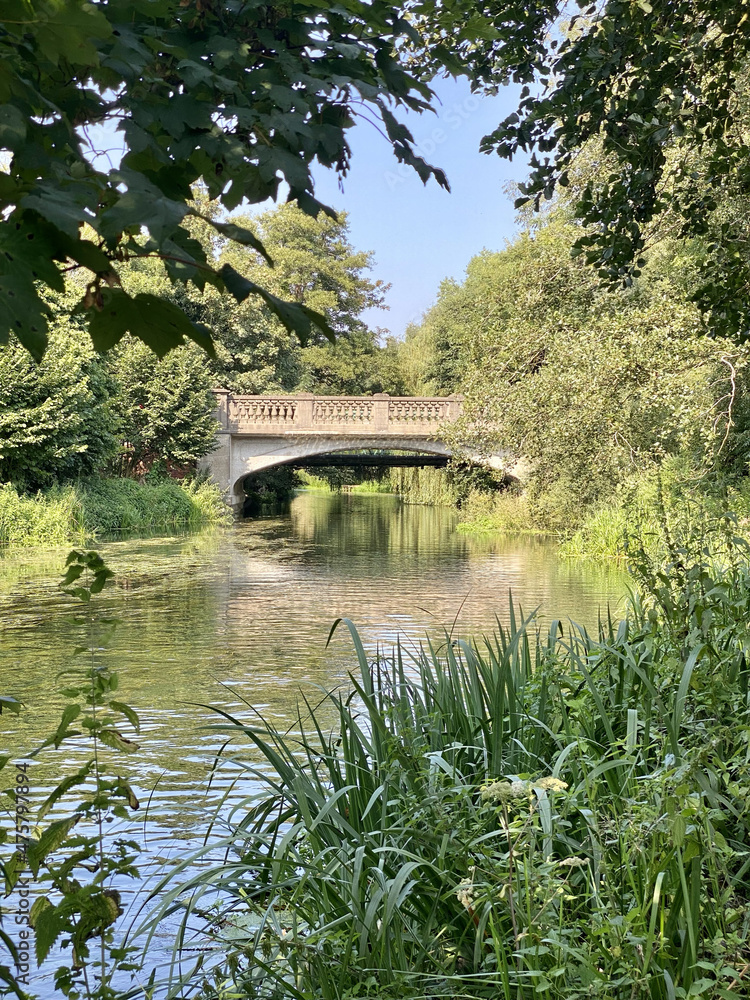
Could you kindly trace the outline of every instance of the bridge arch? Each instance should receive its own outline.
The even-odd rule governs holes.
[[[395,442],[388,437],[377,439],[370,437],[320,437],[280,441],[276,438],[235,438],[232,442],[232,483],[230,493],[239,500],[243,494],[242,484],[247,476],[281,465],[299,463],[302,459],[343,452],[373,450],[380,451],[405,451],[449,458],[453,453],[452,449],[442,441],[426,439]]]

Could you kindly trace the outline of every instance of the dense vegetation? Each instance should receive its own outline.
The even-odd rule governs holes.
[[[399,649],[370,663],[353,626],[349,625],[360,664],[351,678],[355,697],[337,694],[300,716],[298,733],[281,733],[254,719],[246,723],[222,710],[218,733],[233,740],[222,766],[246,775],[249,760],[259,750],[266,762],[251,773],[264,787],[236,818],[228,862],[198,871],[183,889],[187,913],[208,915],[217,890],[224,902],[209,927],[222,957],[203,983],[206,996],[247,995],[270,998],[460,997],[630,1000],[743,996],[748,985],[750,900],[746,855],[748,827],[747,745],[736,732],[748,722],[748,549],[734,539],[731,522],[715,524],[716,560],[705,556],[705,526],[669,544],[657,563],[635,551],[632,566],[639,587],[620,623],[604,617],[597,637],[558,621],[543,632],[512,614],[510,626],[480,642],[451,641],[411,654]],[[163,906],[175,908],[172,887]],[[189,937],[188,954],[202,939]],[[155,930],[161,913],[147,922]]]
[[[699,313],[690,298],[700,246],[677,238],[653,248],[639,276],[627,290],[603,290],[588,265],[569,251],[580,231],[563,200],[539,220],[529,221],[518,237],[500,253],[484,252],[470,262],[464,282],[443,282],[437,301],[419,326],[409,330],[402,352],[405,376],[412,391],[464,392],[466,418],[455,438],[478,452],[504,452],[509,467],[518,466],[522,484],[514,495],[476,497],[465,506],[465,517],[474,525],[546,530],[569,534],[611,507],[621,525],[628,515],[653,520],[659,478],[663,503],[671,510],[692,494],[724,504],[727,490],[746,495],[749,349],[728,339],[704,336]],[[612,538],[596,546],[612,552]]]
[[[334,335],[324,314],[295,299],[283,299],[225,261],[218,268],[191,231],[190,221],[199,219],[220,238],[271,257],[257,234],[225,217],[245,201],[255,204],[277,199],[286,184],[289,199],[314,218],[333,211],[316,200],[311,166],[316,162],[345,176],[352,156],[347,134],[362,113],[377,120],[398,161],[411,166],[425,183],[432,178],[447,188],[445,174],[419,157],[410,132],[397,118],[398,111],[431,109],[430,79],[449,71],[482,76],[485,54],[475,43],[486,36],[485,26],[466,0],[443,11],[432,4],[369,3],[353,0],[334,6],[314,2],[248,4],[239,0],[209,0],[193,5],[183,0],[23,0],[0,9],[0,94],[3,104],[0,147],[8,152],[0,186],[0,343],[12,332],[37,359],[47,345],[48,313],[44,288],[64,292],[70,270],[84,274],[75,302],[96,348],[109,349],[130,332],[161,355],[189,338],[213,352],[212,331],[190,319],[177,302],[130,286],[121,266],[130,259],[159,259],[175,288],[211,286],[241,303],[254,295],[305,342],[315,330]],[[194,186],[202,184],[219,204],[221,216],[203,214],[191,199]],[[99,155],[96,135],[116,130],[121,150]],[[446,28],[456,43],[455,50],[440,43]]]
[[[199,221],[192,226],[196,240],[203,240],[206,255],[227,256],[278,292],[324,312],[339,338],[332,344],[322,335],[312,336],[305,347],[281,323],[270,308],[248,302],[231,308],[215,290],[179,295],[182,308],[214,328],[216,349],[213,359],[194,345],[176,348],[160,359],[142,342],[127,336],[103,356],[91,347],[80,320],[67,319],[68,299],[53,296],[49,348],[37,363],[13,336],[0,355],[0,483],[5,483],[5,524],[0,542],[51,543],[80,538],[81,533],[194,522],[200,509],[185,509],[186,493],[175,485],[171,491],[173,506],[164,506],[159,492],[142,488],[135,502],[135,480],[161,475],[194,476],[197,462],[215,447],[214,386],[249,392],[312,391],[326,393],[402,391],[396,344],[380,344],[379,335],[360,319],[364,309],[381,304],[384,289],[368,277],[372,255],[355,251],[348,239],[346,217],[312,219],[292,204],[243,221],[275,250],[275,269],[253,251],[217,243],[209,226]],[[159,263],[139,260],[122,266],[132,287],[177,301]],[[293,478],[283,469],[275,477],[287,493]],[[255,492],[265,493],[267,484],[258,482]],[[105,515],[104,496],[113,505]],[[18,516],[17,530],[10,524]]]

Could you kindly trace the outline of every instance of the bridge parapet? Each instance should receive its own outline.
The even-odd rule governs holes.
[[[372,434],[399,437],[411,437],[437,434],[441,424],[455,420],[461,413],[463,397],[392,397],[386,394],[370,396],[318,396],[311,394],[275,396],[242,395],[217,390],[218,415],[224,431],[234,435],[303,434]]]

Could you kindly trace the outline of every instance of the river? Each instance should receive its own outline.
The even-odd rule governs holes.
[[[325,646],[332,622],[341,615],[354,620],[369,652],[399,641],[408,651],[429,636],[477,636],[492,629],[496,617],[507,622],[509,590],[526,614],[538,607],[543,618],[562,617],[594,627],[600,607],[619,606],[626,588],[625,574],[615,566],[559,559],[553,541],[531,537],[467,536],[456,531],[456,515],[447,509],[406,505],[390,495],[304,493],[298,495],[283,515],[246,521],[228,528],[189,536],[104,542],[98,548],[115,573],[114,584],[95,600],[100,614],[119,620],[102,658],[120,672],[119,699],[133,706],[141,717],[140,751],[127,759],[141,801],[148,804],[146,868],[153,871],[197,846],[220,795],[239,796],[244,790],[218,781],[206,789],[211,759],[222,739],[205,727],[214,717],[206,705],[219,706],[250,720],[256,712],[281,727],[293,726],[301,693],[317,702],[324,691],[347,684],[347,672],[355,666],[350,640],[342,630]],[[74,619],[78,607],[57,588],[66,552],[8,552],[0,563],[1,692],[21,699],[26,704],[21,717],[2,715],[0,729],[7,752],[20,757],[56,728],[63,703],[57,674],[71,666],[74,647],[86,643],[84,627]],[[83,751],[71,745],[33,767],[33,783],[39,797],[62,758],[70,770]]]

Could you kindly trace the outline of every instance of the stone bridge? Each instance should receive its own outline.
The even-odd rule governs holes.
[[[370,396],[318,396],[310,394],[267,396],[241,395],[217,389],[218,448],[201,462],[201,466],[226,491],[228,503],[238,508],[244,500],[242,483],[247,476],[280,464],[301,464],[305,458],[344,451],[375,450],[416,452],[429,455],[451,456],[451,448],[441,438],[442,429],[461,414],[462,397],[392,397],[385,394]]]

